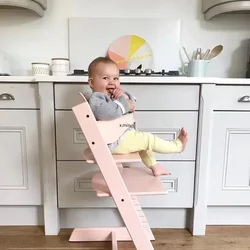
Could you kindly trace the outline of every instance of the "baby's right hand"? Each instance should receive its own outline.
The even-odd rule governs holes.
[[[114,99],[116,99],[121,96],[124,96],[126,100],[127,99],[128,101],[129,98],[127,94],[121,89],[117,88],[118,89],[114,89],[112,95]]]
[[[130,108],[130,111],[133,112],[135,111],[135,106],[132,100],[128,99],[130,100],[127,100]]]

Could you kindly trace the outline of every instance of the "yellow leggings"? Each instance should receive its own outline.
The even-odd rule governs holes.
[[[182,152],[182,144],[179,139],[171,141],[166,141],[150,133],[146,132],[142,132],[135,130],[131,130],[126,133],[125,138],[121,142],[112,152],[112,154],[127,154],[137,152],[138,151],[143,163],[148,167],[151,167],[157,164],[152,152],[163,153],[178,153]]]

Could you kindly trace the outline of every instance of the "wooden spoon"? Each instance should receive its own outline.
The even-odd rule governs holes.
[[[207,58],[207,60],[210,60],[217,56],[222,52],[223,48],[223,46],[221,45],[216,45],[218,46],[214,47]]]

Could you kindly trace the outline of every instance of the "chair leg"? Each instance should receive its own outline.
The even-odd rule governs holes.
[[[112,250],[118,250],[118,245],[116,237],[116,234],[113,230],[111,234],[112,240]]]

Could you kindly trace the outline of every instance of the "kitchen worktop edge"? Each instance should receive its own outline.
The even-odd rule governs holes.
[[[136,77],[132,76],[121,76],[120,79],[121,83],[126,84],[207,84],[230,85],[250,85],[250,78],[230,78],[208,77],[185,77],[181,76],[177,77],[153,77],[145,76],[147,77],[140,76]],[[87,83],[88,77],[86,76],[0,76],[0,83],[33,83],[44,82],[63,83],[67,84],[68,83]]]

